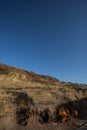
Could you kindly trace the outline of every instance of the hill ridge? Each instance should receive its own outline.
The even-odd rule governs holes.
[[[65,124],[58,125],[58,122],[66,122],[66,126],[67,125],[67,121],[71,121],[73,119],[72,125],[74,122],[75,124],[75,117],[79,121],[85,123],[83,122],[87,120],[87,85],[68,82],[64,82],[52,77],[43,75],[40,75],[33,72],[27,71],[26,70],[11,66],[3,64],[0,63],[0,123],[0,130],[3,130],[5,127],[5,130],[11,130],[14,126],[14,130],[19,130],[20,128],[24,130],[25,129],[26,130],[26,128],[33,130],[33,125],[37,124],[40,125],[41,123],[41,130],[43,129],[43,125],[45,125],[46,129],[50,128],[50,125],[52,128],[55,123],[57,127],[56,126],[55,130]],[[39,125],[36,129],[38,130],[39,129]],[[47,128],[47,123],[49,127]],[[69,128],[65,129],[63,130],[69,130],[67,129]],[[13,120],[15,121],[13,123],[12,119]],[[62,130],[62,128],[58,129]]]

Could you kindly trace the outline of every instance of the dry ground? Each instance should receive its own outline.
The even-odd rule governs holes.
[[[83,84],[78,84],[62,82],[56,79],[49,76],[45,76],[36,74],[32,72],[28,72],[22,69],[2,64],[0,64],[0,130],[36,130],[83,130],[87,130],[87,85]],[[69,108],[70,110],[66,121],[62,122],[63,117],[59,115],[59,109],[63,107],[64,108]],[[75,116],[72,111],[71,113],[71,108],[76,108],[78,111],[78,116]]]

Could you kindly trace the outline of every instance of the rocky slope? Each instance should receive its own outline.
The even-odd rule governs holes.
[[[83,84],[76,84],[68,82],[62,82],[52,77],[36,74],[32,72],[29,72],[19,68],[10,66],[8,65],[0,64],[0,130],[20,130],[18,129],[25,130],[29,130],[27,129],[34,130],[45,130],[43,129],[50,130],[70,130],[68,129],[75,130],[87,130],[87,85]]]

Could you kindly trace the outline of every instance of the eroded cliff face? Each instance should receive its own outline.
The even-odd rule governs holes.
[[[83,125],[81,124],[86,124],[87,118],[87,85],[81,84],[77,84],[62,82],[56,79],[49,76],[39,75],[32,72],[29,72],[19,68],[6,65],[2,64],[0,64],[0,130],[17,130],[21,129],[25,130],[29,129],[33,130],[35,129],[44,130],[42,129],[66,130],[70,129],[69,126],[70,126],[72,130],[74,129],[73,127],[77,128],[75,129],[80,129],[80,125],[83,130]],[[76,124],[76,121],[80,123]],[[71,122],[71,127],[70,125]],[[85,126],[87,129],[86,125]]]

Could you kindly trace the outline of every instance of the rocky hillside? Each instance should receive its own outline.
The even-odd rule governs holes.
[[[38,130],[42,130],[46,129],[47,130],[51,129],[56,130],[69,130],[67,129],[75,130],[73,129],[80,130],[87,130],[87,85],[60,81],[52,77],[36,74],[33,72],[29,72],[19,68],[10,66],[8,65],[0,64],[0,130],[20,130],[18,129],[24,130],[28,130],[28,129],[32,130],[36,129]]]

